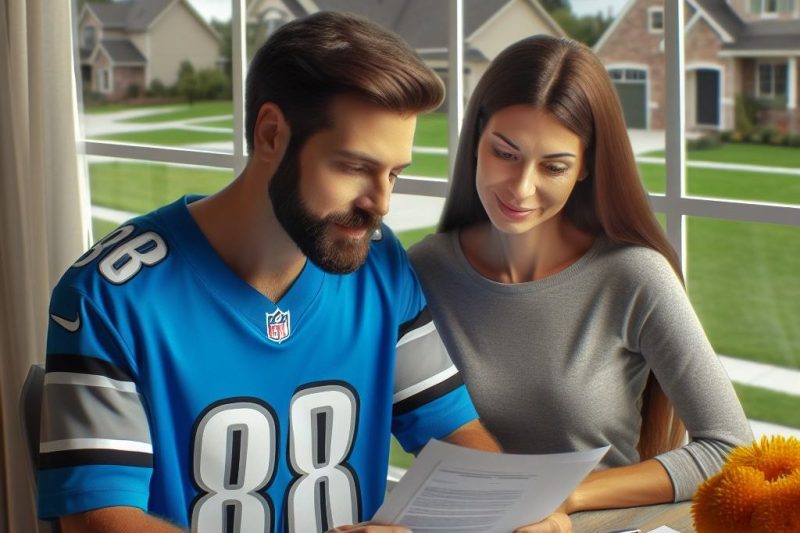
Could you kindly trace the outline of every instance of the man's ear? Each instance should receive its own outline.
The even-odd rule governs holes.
[[[259,110],[254,131],[254,155],[264,161],[278,162],[282,158],[290,136],[290,129],[282,111],[278,105],[272,102],[268,102],[263,104]]]

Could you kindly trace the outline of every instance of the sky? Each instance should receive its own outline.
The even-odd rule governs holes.
[[[600,11],[606,12],[610,9],[613,15],[617,15],[624,6],[627,0],[570,0],[573,12],[579,15],[593,15]],[[229,20],[231,15],[231,2],[228,0],[189,0],[190,2],[201,15],[208,20],[215,18],[219,20]]]

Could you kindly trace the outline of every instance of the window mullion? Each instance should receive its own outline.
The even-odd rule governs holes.
[[[664,46],[665,53],[666,111],[666,127],[665,134],[666,156],[666,177],[665,212],[667,220],[667,234],[678,254],[684,273],[686,269],[685,217],[680,208],[681,200],[685,195],[685,96],[684,41],[684,1],[665,1],[664,28],[665,35]]]
[[[452,177],[454,168],[460,130],[463,117],[464,85],[463,74],[464,70],[463,59],[463,0],[449,0],[448,19],[449,34],[448,51],[448,103],[448,163],[449,176]]]
[[[233,153],[234,171],[235,177],[243,170],[247,160],[247,152],[244,129],[244,105],[245,85],[244,80],[246,69],[246,53],[245,0],[231,0],[232,4],[231,35],[232,41],[232,70],[233,138],[234,149]]]

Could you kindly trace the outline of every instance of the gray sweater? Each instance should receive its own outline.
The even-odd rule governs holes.
[[[641,397],[650,368],[684,421],[690,436],[689,444],[655,458],[664,465],[674,485],[676,502],[691,498],[699,483],[719,469],[731,447],[752,442],[751,430],[731,384],[703,330],[683,288],[666,259],[658,253],[645,247],[615,245],[601,236],[581,259],[557,274],[531,282],[507,285],[486,279],[473,269],[461,250],[456,233],[431,235],[408,252],[426,293],[432,315],[455,364],[459,367],[482,420],[508,453],[549,453],[579,450],[612,445],[602,464],[605,468],[640,462],[637,447],[641,425]]]

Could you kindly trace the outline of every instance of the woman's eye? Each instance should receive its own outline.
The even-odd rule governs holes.
[[[546,169],[549,174],[554,175],[559,175],[563,174],[567,171],[569,167],[562,165],[554,165],[546,165]]]
[[[509,152],[507,152],[495,147],[494,149],[493,147],[494,154],[499,158],[505,160],[514,160],[516,155]]]

